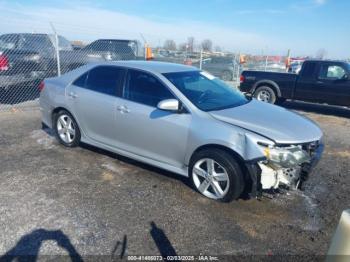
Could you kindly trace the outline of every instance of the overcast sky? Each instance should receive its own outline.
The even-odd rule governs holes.
[[[211,0],[204,1],[198,0],[113,0],[88,1],[74,0],[54,0],[50,1],[38,0],[0,0],[0,10],[1,14],[0,33],[17,32],[51,32],[49,22],[53,23],[58,33],[71,40],[80,40],[89,41],[99,38],[124,38],[141,39],[141,34],[153,45],[160,45],[167,39],[174,39],[177,43],[185,42],[188,36],[194,36],[198,43],[205,38],[213,39],[214,45],[219,45],[229,51],[260,54],[263,52],[273,54],[286,54],[288,49],[292,50],[292,55],[315,55],[319,49],[326,49],[329,58],[341,58],[350,57],[349,39],[350,20],[349,15],[350,1],[344,0]]]

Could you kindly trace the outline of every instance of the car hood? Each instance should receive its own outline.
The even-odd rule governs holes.
[[[281,107],[258,101],[254,99],[246,104],[238,107],[216,111],[214,111],[208,113],[217,119],[230,124],[241,127],[266,137],[274,141],[279,144],[292,144],[305,143],[320,140],[322,136],[322,132],[318,125],[309,119],[303,116],[285,109]]]

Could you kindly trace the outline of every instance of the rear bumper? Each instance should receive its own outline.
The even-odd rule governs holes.
[[[24,73],[9,75],[0,74],[0,88],[4,88],[6,89],[10,88],[14,88],[19,85],[27,83],[29,83],[42,80],[45,76],[45,72],[43,71],[35,71],[28,73]]]
[[[289,169],[273,170],[266,175],[266,170],[262,170],[263,168],[261,161],[253,162],[248,162],[245,164],[251,183],[250,197],[260,197],[264,189],[276,189],[281,186],[284,186],[284,188],[301,188],[301,185],[308,179],[309,175],[321,159],[324,149],[324,144],[320,143],[317,148],[313,153],[310,161],[301,165],[301,166],[294,168],[294,173],[295,177],[291,178],[289,177],[291,173]],[[272,184],[270,188],[266,188],[266,184],[262,185],[266,180],[266,176],[270,176],[274,179]],[[286,182],[293,181],[293,178],[296,184],[292,185]],[[282,175],[282,179],[278,178]],[[265,178],[265,181],[261,181]],[[283,179],[283,178],[287,177],[287,179]],[[283,173],[286,171],[286,174]]]

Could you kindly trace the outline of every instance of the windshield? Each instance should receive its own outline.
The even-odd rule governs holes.
[[[195,106],[204,111],[212,111],[235,107],[245,104],[249,101],[242,93],[218,79],[207,73],[202,71],[192,71],[186,72],[167,73],[163,74],[166,78],[180,90]]]

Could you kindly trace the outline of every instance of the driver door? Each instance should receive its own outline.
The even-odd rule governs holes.
[[[340,64],[336,63],[326,63],[321,65],[316,86],[320,96],[325,98],[325,102],[333,104],[342,105],[350,105],[350,84],[349,79],[344,77],[348,74],[346,69]]]
[[[155,76],[143,71],[133,70],[129,69],[127,73],[125,84],[122,94],[122,98],[118,100],[116,121],[118,124],[118,132],[116,132],[116,140],[122,149],[135,154],[180,168],[182,167],[186,152],[189,129],[191,121],[191,113],[180,113],[164,111],[157,108],[157,104],[162,100],[176,98],[165,84],[164,84]]]

